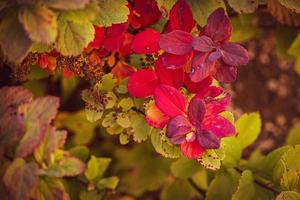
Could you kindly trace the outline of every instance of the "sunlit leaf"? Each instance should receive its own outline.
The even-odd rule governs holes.
[[[290,145],[295,145],[300,144],[300,123],[298,123],[294,125],[290,130],[288,134],[288,136],[286,140],[286,143]]]
[[[85,169],[85,164],[79,159],[75,157],[68,156],[64,156],[63,158],[58,161],[55,162],[50,168],[45,171],[45,175],[52,177],[57,177],[72,176],[76,176],[82,173]]]
[[[126,22],[129,14],[129,10],[127,6],[127,3],[129,3],[125,0],[116,0],[112,1],[108,0],[98,0],[98,4],[100,8],[100,12],[96,18],[94,22],[96,25],[101,26],[110,26],[113,24],[117,24]]]
[[[201,165],[208,169],[215,170],[219,169],[221,166],[221,160],[223,160],[225,155],[222,149],[219,149],[215,150],[206,150],[201,156],[201,157],[197,159]]]
[[[101,180],[97,182],[97,188],[101,190],[102,189],[112,189],[112,190],[116,188],[119,182],[119,178],[115,176],[110,177],[101,179],[99,179]]]
[[[58,18],[58,35],[56,43],[56,47],[57,49],[61,54],[66,56],[77,55],[81,53],[85,47],[87,47],[90,42],[94,39],[94,28],[92,24],[93,23],[89,23],[81,24],[77,23],[66,20],[63,16],[62,16]]]
[[[109,158],[101,158],[103,157],[98,158],[94,156],[91,156],[91,158],[88,163],[87,166],[87,167],[84,173],[86,177],[89,181],[95,181],[102,177],[104,173],[108,167],[111,161],[111,159]]]
[[[45,0],[44,3],[50,7],[57,9],[66,10],[77,9],[81,9],[85,7],[90,1],[91,0],[71,0],[73,1],[67,0],[69,1],[63,0]]]
[[[179,158],[181,154],[180,149],[176,146],[172,144],[167,140],[166,136],[163,136],[160,134],[158,129],[151,128],[151,134],[150,132],[151,140],[152,144],[157,153],[158,153],[165,157],[170,158]]]
[[[54,42],[56,38],[57,34],[57,24],[56,17],[55,13],[45,6],[38,5],[34,5],[32,6],[22,7],[20,11],[19,12],[19,19],[23,26],[29,37],[36,42],[39,42],[49,44]]]
[[[187,4],[188,2],[192,10],[193,16],[197,23],[201,26],[205,25],[208,17],[213,11],[220,7],[226,8],[225,7],[225,5],[223,1],[221,0],[207,1],[209,0],[187,0]]]
[[[258,136],[261,130],[261,119],[259,114],[257,113],[251,113],[249,114],[245,114],[240,117],[236,123],[236,129],[238,133],[237,138],[240,142],[241,146],[242,149],[246,147],[254,142]]]

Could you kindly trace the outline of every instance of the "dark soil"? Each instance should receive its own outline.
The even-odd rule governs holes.
[[[264,152],[268,152],[284,144],[288,132],[294,123],[300,121],[300,75],[296,74],[293,67],[293,62],[290,62],[285,59],[280,59],[276,54],[276,48],[274,32],[264,33],[263,39],[248,42],[247,47],[252,58],[251,62],[245,67],[239,67],[238,78],[236,82],[230,86],[233,90],[233,109],[235,114],[239,116],[241,114],[245,112],[252,112],[257,111],[261,114],[262,120],[262,132],[257,141],[248,149],[252,151],[255,147],[259,147]]]

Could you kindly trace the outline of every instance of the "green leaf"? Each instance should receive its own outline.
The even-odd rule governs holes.
[[[10,164],[5,173],[3,179],[4,185],[7,187],[9,199],[18,200],[28,200],[33,198],[31,197],[34,197],[36,189],[37,189],[38,181],[38,166],[34,163],[26,163],[23,159],[19,158],[17,158]]]
[[[232,137],[228,138],[223,138],[222,141],[222,146],[224,146],[224,150],[225,158],[223,159],[222,164],[227,167],[233,167],[238,165],[242,155],[242,151],[240,143],[235,137]]]
[[[280,3],[287,8],[288,8],[297,13],[300,13],[300,2],[297,0],[278,0],[279,4]]]
[[[63,10],[68,10],[83,9],[89,2],[90,4],[90,0],[71,0],[73,1],[67,0],[69,1],[63,0],[44,0],[44,3],[50,7],[53,8]]]
[[[73,10],[70,10],[62,12],[63,17],[69,21],[80,24],[88,23],[94,20],[97,14],[98,13],[100,12],[99,8],[96,2],[91,2],[93,3],[88,4],[85,8]]]
[[[83,51],[94,38],[94,28],[92,24],[93,23],[89,23],[81,24],[77,23],[66,20],[62,15],[58,19],[58,35],[56,43],[56,47],[59,52],[63,55],[65,56],[78,55]]]
[[[46,44],[34,42],[33,43],[30,49],[30,52],[35,53],[39,53],[50,52],[52,50],[52,46]]]
[[[93,122],[97,121],[97,120],[101,119],[103,114],[105,105],[104,104],[104,100],[103,100],[105,97],[103,93],[99,92],[94,88],[91,90],[87,90],[89,89],[83,90],[81,95],[83,100],[86,102],[85,109],[86,116],[88,121]]]
[[[288,54],[295,57],[299,57],[300,55],[300,35],[299,33],[292,43],[288,50]]]
[[[16,150],[16,155],[20,157],[25,157],[31,154],[38,147],[45,135],[47,131],[49,125],[52,120],[55,116],[57,112],[59,104],[59,98],[49,96],[47,97],[36,98],[33,102],[26,104],[21,105],[19,108],[19,113],[23,114],[26,126],[26,132],[19,144]]]
[[[225,159],[224,158],[224,153],[222,149],[219,149],[215,150],[207,150],[202,154],[200,158],[197,159],[198,162],[203,166],[208,169],[215,170],[219,169],[221,166],[221,160]]]
[[[99,191],[95,190],[88,191],[86,190],[81,190],[79,194],[79,199],[82,200],[99,200],[103,199],[104,193],[99,193]]]
[[[300,194],[298,192],[292,191],[284,191],[280,193],[276,198],[276,200],[299,200],[300,198]]]
[[[111,159],[110,158],[106,158],[102,157],[98,158],[92,155],[87,165],[87,167],[84,173],[86,177],[89,181],[95,181],[101,178],[108,167],[111,161]]]
[[[235,119],[233,113],[232,113],[228,111],[223,111],[225,112],[220,113],[220,115],[229,121],[234,124],[235,123]]]
[[[112,91],[115,86],[117,82],[117,80],[113,75],[112,73],[108,73],[108,74],[103,75],[101,80],[101,84],[100,82],[99,86],[97,85],[96,87],[99,87],[99,90],[108,91]]]
[[[133,107],[134,105],[132,98],[128,97],[127,98],[123,98],[118,104],[118,107],[121,107],[123,111],[127,111]]]
[[[3,54],[11,61],[17,63],[21,62],[27,55],[30,49],[32,42],[31,42],[22,26],[19,22],[17,17],[17,13],[14,11],[9,11],[9,14],[2,18],[0,22],[0,44]]]
[[[37,195],[37,199],[40,200],[51,200],[64,199],[68,199],[70,198],[67,192],[65,191],[63,183],[58,179],[46,177],[44,177],[39,179],[39,183]]]
[[[233,200],[241,200],[241,199],[245,200],[249,200],[256,199],[257,198],[255,190],[254,180],[252,172],[248,170],[246,170],[242,173],[241,177],[239,181],[239,185],[237,191],[233,194],[232,199]]]
[[[131,126],[131,122],[127,114],[125,113],[120,113],[117,115],[117,119],[116,121],[121,127],[125,128],[129,128]]]
[[[260,31],[257,27],[253,22],[255,21],[254,19],[255,15],[251,15],[247,14],[249,15],[239,15],[230,19],[232,24],[233,30],[230,40],[232,42],[245,42],[260,35]]]
[[[61,177],[70,176],[76,176],[82,173],[85,169],[85,164],[79,159],[75,157],[68,156],[64,156],[59,160],[57,161],[44,172],[46,176],[61,178]]]
[[[208,16],[215,10],[220,7],[224,8],[225,10],[225,5],[223,1],[224,0],[215,0],[211,1],[205,0],[187,0],[187,4],[188,2],[192,10],[193,16],[196,21],[200,26],[204,26],[206,23]]]
[[[130,119],[133,130],[133,138],[136,142],[140,142],[145,141],[148,137],[150,133],[151,128],[145,120],[143,115],[139,114],[135,113],[137,114],[134,114],[130,115]]]
[[[286,140],[286,144],[293,145],[295,145],[300,144],[300,123],[296,123],[290,130],[288,134],[288,136]]]
[[[105,189],[109,189],[114,190],[117,186],[119,182],[119,178],[115,176],[110,177],[101,179],[97,182],[97,188],[100,190]]]
[[[19,12],[19,19],[24,28],[31,40],[47,44],[50,44],[54,42],[57,36],[57,25],[56,16],[54,12],[45,6],[37,5],[34,5],[30,6],[22,7]]]
[[[228,0],[228,2],[229,6],[235,10],[236,12],[241,13],[253,13],[256,9],[258,6],[258,0]]]
[[[176,2],[176,0],[156,0],[158,7],[161,8],[165,9],[169,12],[173,6]]]
[[[124,145],[128,143],[129,143],[129,136],[127,134],[121,133],[119,137],[120,144]]]
[[[199,163],[198,163],[194,160],[190,160],[184,157],[181,157],[176,161],[171,164],[171,171],[175,177],[179,178],[183,178],[183,179],[192,177],[201,167],[200,167]]]
[[[240,175],[236,171],[232,169],[228,169],[227,171],[223,172],[221,171],[217,173],[215,177],[210,184],[208,189],[207,192],[206,200],[231,200],[233,194],[236,190],[238,183]]]
[[[243,149],[254,142],[258,136],[261,130],[261,119],[259,113],[251,113],[249,114],[245,114],[240,117],[236,123],[236,129],[238,133],[237,138],[240,142],[242,150]]]
[[[106,96],[107,102],[105,106],[106,109],[110,109],[114,107],[116,103],[117,99],[117,97],[113,92],[109,91],[110,92],[107,92]]]
[[[157,153],[158,153],[165,157],[170,158],[179,158],[181,154],[181,153],[180,149],[176,146],[172,144],[167,140],[166,136],[160,134],[159,130],[157,129],[151,128],[150,135],[152,144]]]
[[[77,145],[82,145],[87,144],[91,142],[95,134],[94,135],[94,130],[97,125],[97,123],[93,123],[89,122],[86,118],[85,112],[83,111],[78,111],[78,112],[67,115],[61,122],[66,128],[74,133],[75,137],[73,139],[73,143]]]
[[[161,194],[161,200],[175,200],[194,199],[193,196],[193,190],[191,186],[187,181],[183,180],[179,180],[177,179],[170,184],[163,188],[163,190]],[[197,199],[199,198],[194,198]]]
[[[71,155],[76,157],[83,161],[85,161],[89,158],[90,152],[89,148],[83,145],[78,145],[74,147],[70,149],[69,148],[69,152]]]
[[[39,146],[35,149],[34,154],[35,159],[41,164],[45,162],[48,163],[50,163],[51,154],[64,145],[67,136],[67,132],[65,131],[58,131],[53,127],[51,128],[49,128],[43,140]]]
[[[128,2],[125,0],[116,0],[112,1],[108,0],[98,0],[98,4],[100,8],[100,12],[96,18],[94,22],[97,26],[102,26],[107,27],[112,25],[113,24],[117,24],[126,22],[128,18],[129,12],[129,10],[127,6]]]
[[[273,176],[275,181],[276,181],[280,180],[280,184],[282,188],[282,189],[287,190],[300,191],[300,173],[299,175],[300,167],[300,160],[298,159],[297,159],[300,153],[300,145],[295,145],[297,146],[291,147],[281,156],[280,161],[276,167]]]

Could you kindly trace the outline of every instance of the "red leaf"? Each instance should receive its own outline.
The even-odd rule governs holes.
[[[89,48],[98,48],[103,45],[104,38],[105,32],[105,28],[103,27],[94,26],[95,32],[94,40],[91,43],[90,41]]]
[[[211,85],[212,82],[212,78],[213,77],[209,76],[203,80],[198,82],[192,82],[190,79],[190,78],[189,74],[186,74],[185,79],[185,84],[186,88],[190,91],[189,92],[193,93],[197,93],[198,92],[204,88],[209,87],[207,86]]]
[[[198,51],[203,52],[208,52],[212,51],[215,45],[213,41],[212,42],[211,38],[208,37],[204,35],[203,36],[197,37],[194,38],[192,44],[193,48]]]
[[[187,102],[184,96],[176,89],[170,86],[166,85],[158,85],[154,93],[154,98],[156,105],[162,112],[170,117],[174,117],[178,115],[184,115],[186,111],[187,106]]]
[[[223,8],[219,8],[216,10],[208,17],[207,24],[204,29],[204,34],[209,37],[215,42],[221,42],[226,41],[230,38],[232,30],[232,29],[229,18],[226,16]]]
[[[188,108],[188,116],[191,123],[198,128],[200,127],[205,114],[205,106],[203,100],[199,98],[196,97],[191,100],[191,101]]]
[[[178,89],[179,88],[183,85],[184,79],[184,75],[183,68],[175,69],[168,69],[163,65],[162,60],[160,57],[156,62],[155,65],[155,71],[157,76],[160,83],[172,86],[173,87]]]
[[[134,5],[134,10],[132,18],[130,23],[135,25],[134,28],[147,27],[153,24],[158,21],[161,17],[162,14],[158,8],[156,0],[135,0],[133,1]]]
[[[185,156],[190,159],[195,159],[201,156],[201,154],[206,150],[202,147],[201,147],[197,140],[192,141],[194,142],[185,142],[180,145],[181,150],[184,156]]]
[[[194,22],[193,16],[191,10],[189,6],[185,1],[186,0],[178,0],[174,5],[171,10],[169,16],[169,23],[171,30],[180,30],[188,32],[192,32],[191,31],[195,25],[195,20]]]
[[[218,96],[224,92],[222,91],[224,91],[222,87],[211,86],[207,86],[209,87],[204,88],[197,93],[196,96],[200,98],[204,99],[208,97],[210,98],[210,99]]]
[[[225,43],[221,48],[222,58],[225,63],[232,66],[245,65],[247,64],[249,60],[249,56],[247,51],[245,48],[238,44],[234,43]]]
[[[146,120],[148,124],[156,128],[160,128],[161,129],[166,125],[170,118],[159,110],[155,104],[153,104],[146,112]]]
[[[115,67],[114,65],[114,67],[111,71],[111,72],[114,76],[115,77],[116,77],[118,81],[120,81],[130,76],[134,73],[134,69],[130,66],[126,64],[124,64],[120,62],[119,61]]]
[[[128,85],[128,91],[132,96],[140,98],[144,98],[153,95],[155,89],[158,84],[158,80],[156,76],[154,71],[151,69],[143,69],[134,73],[129,80]]]
[[[229,121],[221,116],[217,115],[212,115],[208,117],[205,117],[202,124],[202,129],[211,131],[214,134],[219,138],[232,136],[236,134],[235,127]]]
[[[210,115],[214,115],[219,113],[225,111],[226,107],[227,108],[231,101],[231,97],[227,92],[224,97],[219,99],[215,99],[211,100],[205,104],[206,114],[205,112],[205,117],[209,116]]]
[[[176,30],[166,34],[162,34],[160,38],[159,44],[161,48],[162,49],[168,53],[174,54],[177,55],[184,55],[192,51],[192,42],[193,38],[191,34],[187,32],[178,30]]]
[[[207,53],[199,53],[194,57],[192,66],[193,66],[192,72],[190,73],[190,77],[191,81],[196,82],[202,81],[204,79],[211,75],[213,69],[215,64],[215,62],[212,62],[207,59]]]
[[[189,121],[186,117],[182,115],[178,115],[170,120],[167,125],[167,137],[170,138],[171,143],[176,144],[180,144],[186,141],[186,135],[191,132],[191,125]]]
[[[182,55],[182,56],[166,53],[165,53],[160,56],[160,57],[164,66],[169,69],[176,69],[181,68],[187,63],[190,56],[188,55]]]
[[[123,35],[125,32],[128,26],[126,23],[121,23],[123,24],[115,24],[108,28],[106,30],[105,38],[103,44],[106,49],[110,51],[113,51],[118,50],[123,40]]]
[[[136,35],[135,36],[132,42],[131,46],[132,50],[136,53],[145,54],[151,54],[157,52],[160,48],[158,43],[160,38],[160,33],[152,29],[148,29],[146,30],[141,32]]]

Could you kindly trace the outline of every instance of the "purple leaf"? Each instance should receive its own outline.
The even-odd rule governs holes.
[[[222,57],[223,61],[227,64],[232,66],[245,65],[247,64],[249,60],[249,56],[247,51],[245,48],[238,44],[232,43],[227,43],[223,45],[222,45],[221,49]]]
[[[220,50],[218,48],[217,50],[211,53],[210,54],[208,57],[208,58],[211,62],[215,62],[216,61],[220,58],[221,58],[222,55]]]
[[[10,164],[5,173],[3,179],[4,184],[8,191],[8,193],[9,199],[18,200],[29,200],[35,197],[38,184],[38,166],[34,163],[26,163],[23,159],[19,158],[17,158]]]
[[[202,121],[204,117],[205,111],[205,106],[203,100],[200,100],[202,99],[195,97],[197,98],[193,98],[190,103],[188,109],[188,116],[190,121],[194,126],[199,127],[200,127]]]
[[[228,17],[226,16],[223,8],[218,8],[220,9],[215,10],[208,18],[206,27],[204,29],[204,33],[209,37],[215,42],[222,42],[227,40],[230,38],[232,30],[232,28]]]
[[[233,66],[231,66],[224,64],[218,64],[217,66],[217,70],[214,76],[214,78],[218,80],[220,82],[226,83],[230,83],[236,80],[237,74],[237,67]]]
[[[169,33],[161,35],[159,43],[161,49],[162,49],[168,53],[174,54],[177,55],[183,55],[187,54],[192,51],[192,42],[193,38],[191,34],[187,32],[178,30],[176,30]]]
[[[45,135],[50,123],[55,116],[59,105],[59,100],[57,97],[53,97],[49,96],[50,97],[36,98],[33,102],[26,104],[21,105],[19,108],[19,113],[24,115],[24,117],[26,128],[26,132],[19,144],[16,150],[16,155],[20,157],[25,157],[31,154],[39,145],[42,141]]]
[[[218,137],[211,132],[210,131],[202,130],[204,131],[199,131],[199,134],[197,131],[197,139],[200,145],[206,149],[218,149],[220,146],[220,141]]]
[[[176,144],[180,144],[186,141],[186,134],[190,133],[191,131],[191,125],[189,121],[186,117],[182,115],[178,115],[170,120],[167,125],[167,137],[170,138],[171,143]]]
[[[197,37],[193,39],[192,45],[194,49],[200,52],[208,52],[212,51],[214,47],[214,42],[211,40],[212,39],[204,35],[203,36]]]
[[[176,69],[181,68],[187,63],[189,56],[185,55],[182,55],[182,56],[166,53],[165,53],[160,56],[160,57],[164,66],[169,69]]]

